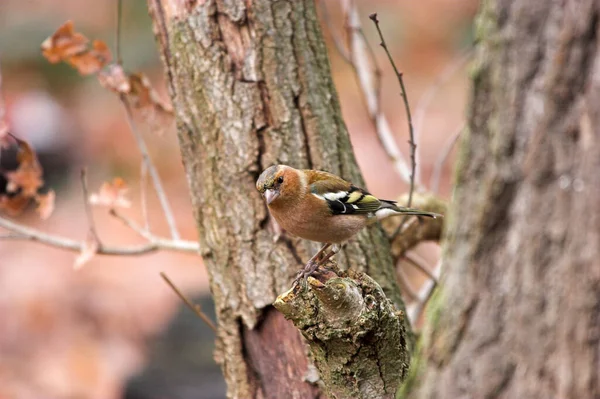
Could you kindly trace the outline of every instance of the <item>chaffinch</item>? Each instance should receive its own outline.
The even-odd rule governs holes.
[[[301,238],[323,243],[323,247],[313,256],[301,273],[305,278],[311,274],[338,251],[332,251],[324,257],[325,252],[332,244],[342,244],[367,226],[386,217],[396,215],[410,215],[436,218],[442,216],[437,214],[404,207],[397,206],[395,201],[378,199],[366,191],[339,177],[328,172],[313,170],[300,170],[284,165],[274,165],[263,171],[256,182],[256,188],[264,198],[271,214],[283,229]]]

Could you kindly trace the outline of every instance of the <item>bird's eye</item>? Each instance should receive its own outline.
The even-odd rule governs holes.
[[[284,179],[283,176],[279,176],[277,180],[278,185],[279,184],[283,183]]]

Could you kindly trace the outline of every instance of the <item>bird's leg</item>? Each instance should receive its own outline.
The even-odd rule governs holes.
[[[306,278],[314,273],[318,267],[321,263],[321,260],[324,253],[332,244],[326,242],[321,248],[308,262],[303,269],[299,272],[297,278],[296,276],[295,282],[302,278]]]
[[[333,245],[329,253],[327,254],[318,261],[318,265],[316,266],[320,266],[324,264],[332,257],[338,253],[341,249],[341,245],[337,244]]]
[[[325,252],[332,244],[328,243],[325,243],[319,250],[308,262],[306,266],[307,267],[313,264],[314,263],[319,264]]]

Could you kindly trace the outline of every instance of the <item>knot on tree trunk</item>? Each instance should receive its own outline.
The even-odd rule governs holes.
[[[311,355],[331,398],[391,398],[406,374],[410,360],[403,320],[404,314],[396,309],[378,284],[366,274],[352,271],[340,272],[331,262],[326,269],[320,269],[317,275],[297,284],[293,288],[277,297],[274,306],[301,331],[309,346]]]

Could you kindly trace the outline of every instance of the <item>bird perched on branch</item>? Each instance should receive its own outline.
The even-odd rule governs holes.
[[[378,199],[366,191],[339,177],[328,172],[313,170],[300,170],[284,165],[274,165],[263,171],[256,183],[256,188],[264,198],[271,213],[281,227],[296,236],[323,244],[322,248],[311,258],[299,276],[309,276],[339,250],[339,246],[367,226],[386,217],[396,215],[410,215],[436,218],[442,215],[399,206],[394,201]],[[324,254],[333,244],[337,249]]]

